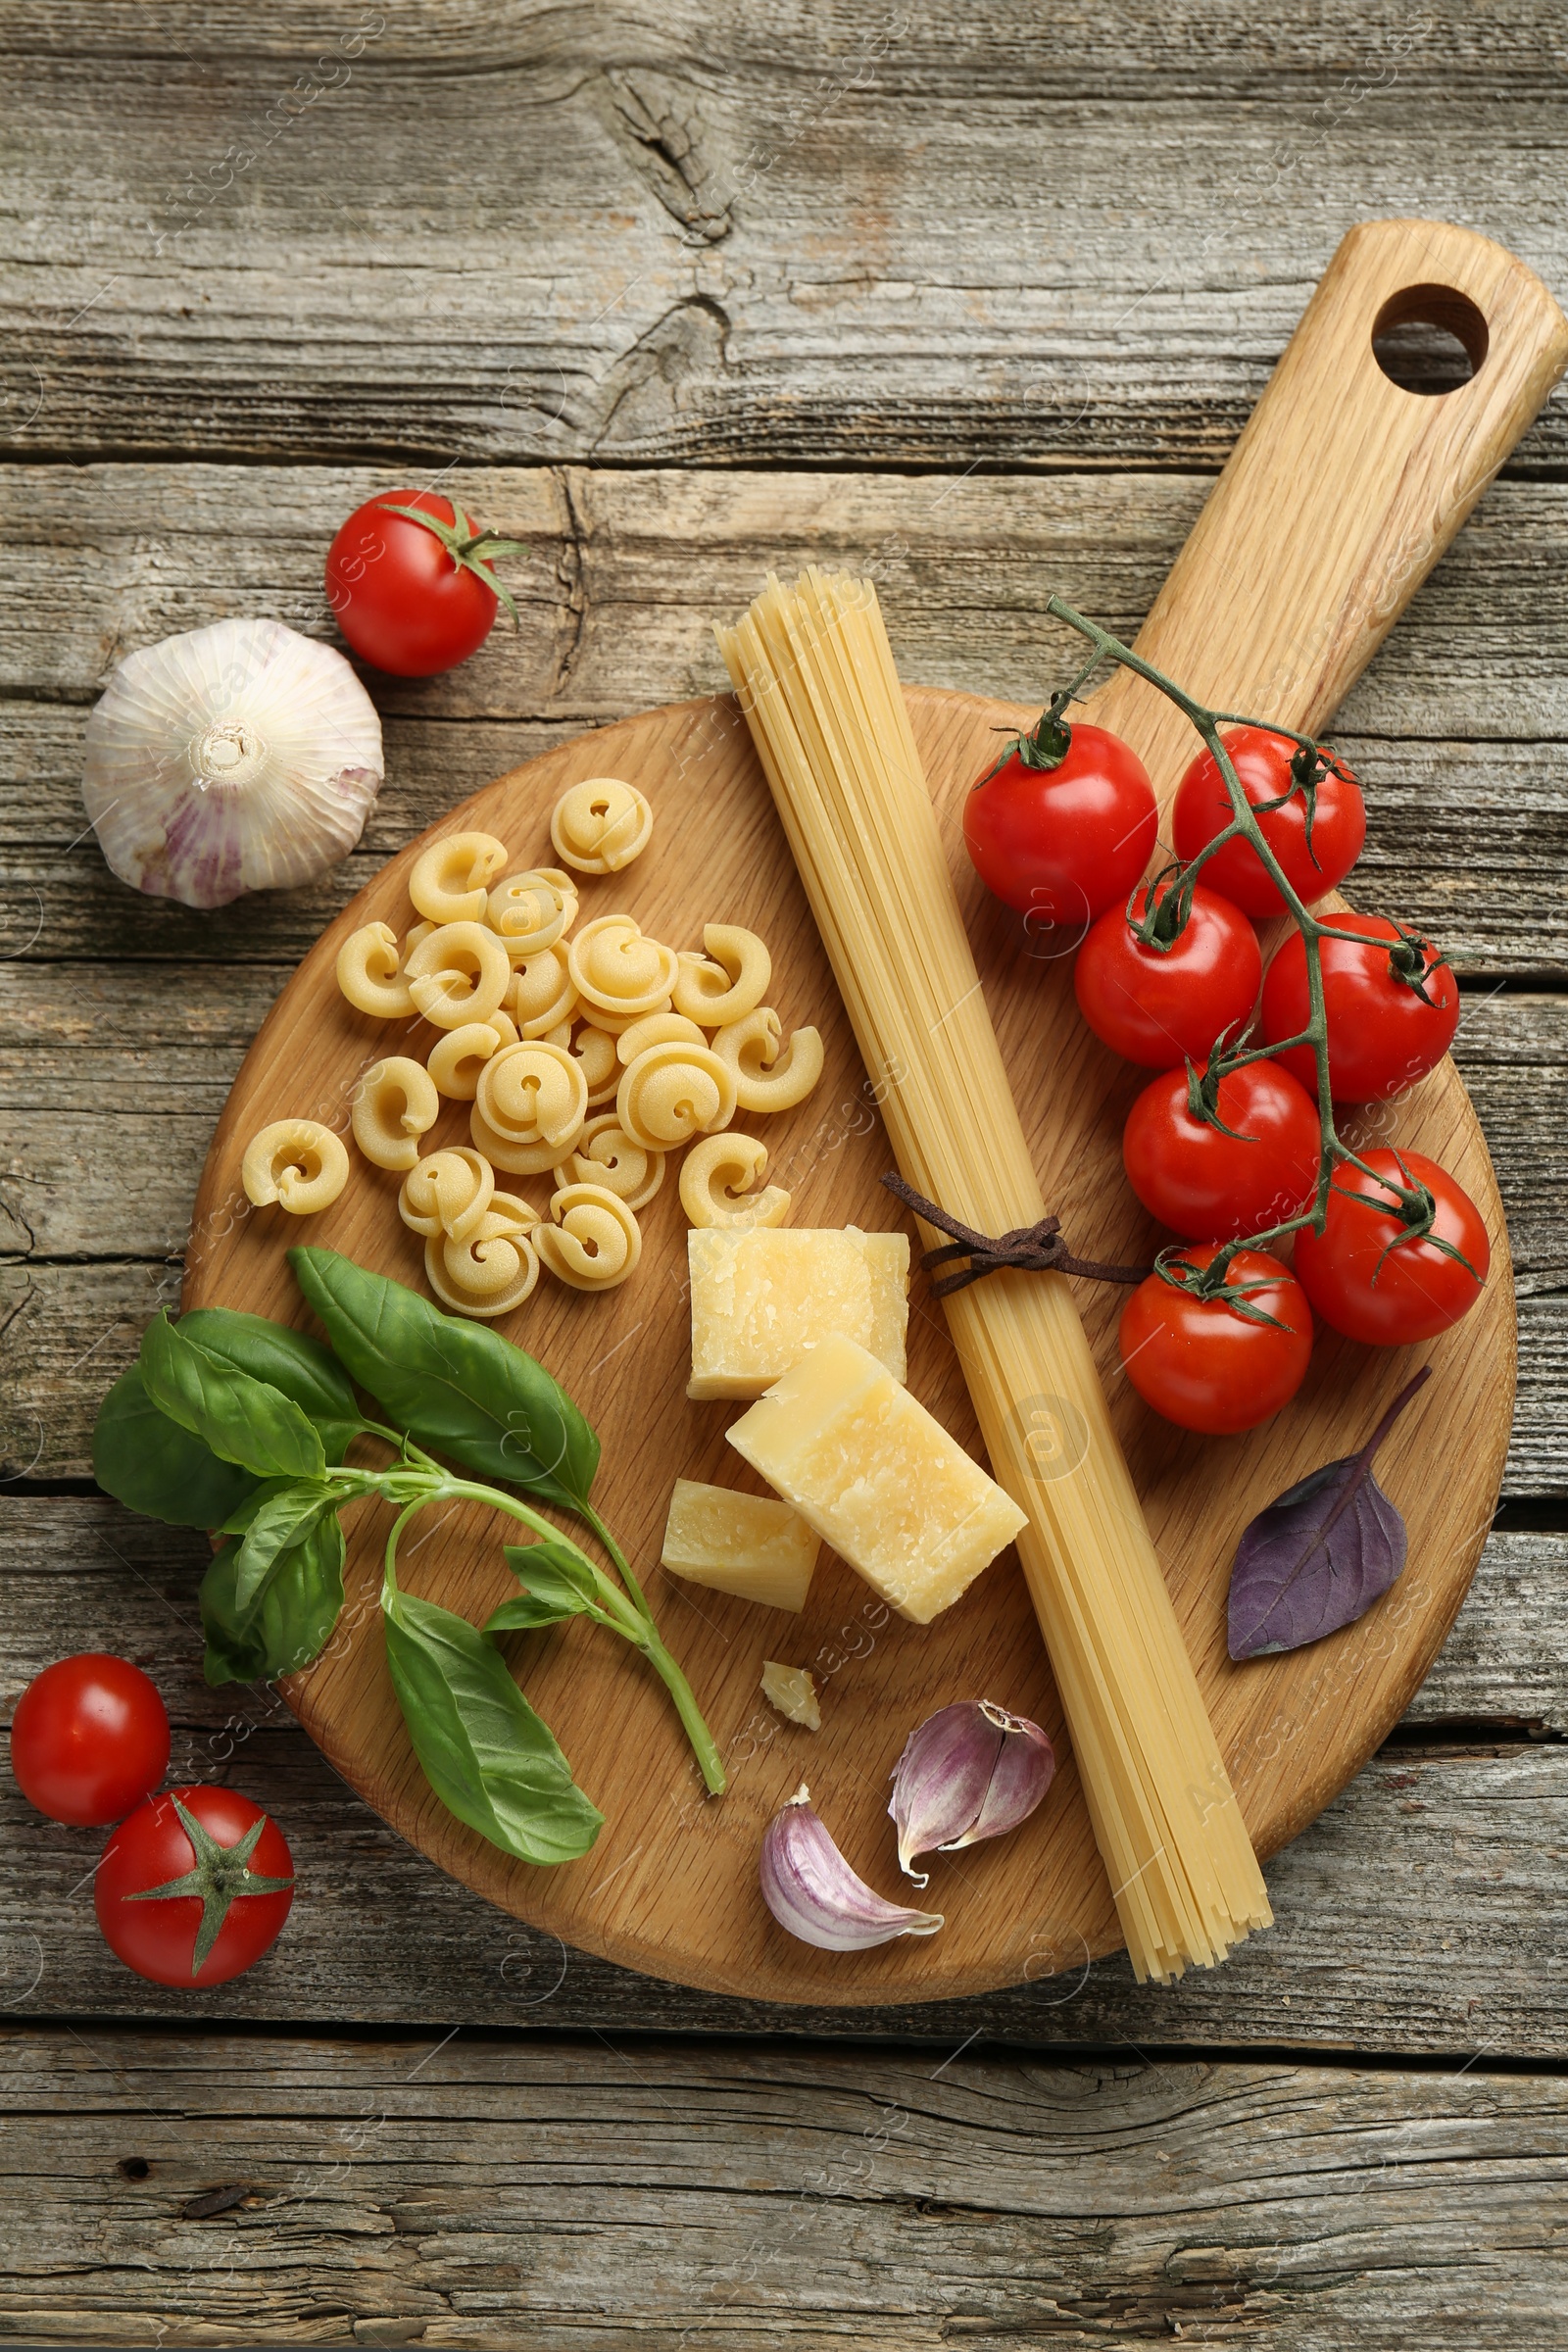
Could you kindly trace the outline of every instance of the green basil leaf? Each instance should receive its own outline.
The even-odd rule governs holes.
[[[247,1609],[279,1554],[304,1543],[317,1522],[335,1512],[345,1498],[340,1489],[320,1482],[301,1481],[289,1484],[264,1500],[243,1535],[234,1572],[234,1604]]]
[[[220,1525],[217,1532],[225,1535],[243,1535],[249,1528],[260,1510],[277,1495],[292,1491],[300,1482],[289,1477],[252,1482],[246,1494]]]
[[[221,1307],[193,1309],[180,1316],[178,1330],[211,1356],[272,1387],[301,1407],[318,1428],[329,1461],[336,1463],[365,1423],[350,1382],[337,1358],[315,1338],[263,1317]]]
[[[532,1629],[557,1623],[585,1612],[602,1617],[592,1567],[577,1546],[564,1540],[543,1540],[525,1546],[506,1546],[507,1562],[526,1589],[520,1595],[502,1604],[482,1628],[486,1634]]]
[[[442,1314],[418,1294],[323,1248],[296,1247],[287,1253],[301,1290],[323,1323],[338,1356],[354,1381],[377,1398],[392,1422],[424,1446],[491,1481],[507,1481],[569,1510],[586,1505],[599,1457],[599,1442],[581,1412],[540,1364],[483,1324]]]
[[[140,1365],[134,1363],[120,1377],[100,1407],[93,1435],[93,1474],[100,1488],[129,1508],[172,1525],[206,1529],[222,1526],[258,1488],[251,1473],[219,1456],[197,1437],[159,1410],[149,1395]]]
[[[318,1478],[326,1463],[320,1435],[301,1407],[270,1385],[217,1359],[184,1336],[162,1311],[144,1332],[140,1360],[148,1394],[161,1410],[204,1442],[215,1453],[262,1477]]]
[[[523,1697],[498,1649],[466,1619],[434,1604],[395,1592],[384,1600],[385,1649],[393,1686],[421,1767],[432,1788],[449,1810],[500,1848],[531,1864],[552,1865],[577,1858],[590,1849],[605,1818],[572,1781],[570,1769],[553,1736]]]
[[[247,1602],[241,1603],[235,1592],[241,1544],[232,1540],[217,1554],[202,1583],[199,1599],[207,1645],[205,1673],[209,1685],[270,1679],[310,1664],[329,1640],[343,1605],[344,1535],[335,1514],[315,1520],[302,1542],[278,1553]]]

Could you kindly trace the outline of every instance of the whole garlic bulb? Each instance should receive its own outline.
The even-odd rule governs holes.
[[[249,890],[301,885],[338,861],[355,846],[383,780],[381,728],[368,695],[342,654],[270,619],[226,619],[132,653],[122,662],[88,718],[83,794],[86,810],[112,871],[141,891],[205,908],[224,906]]]

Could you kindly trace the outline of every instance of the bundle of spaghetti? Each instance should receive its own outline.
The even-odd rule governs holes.
[[[1272,1913],[1065,1276],[1004,1270],[944,1300],[995,1475],[1029,1516],[1017,1545],[1064,1708],[1099,1846],[1137,1976],[1170,1980],[1190,1962],[1212,1965]],[[790,590],[773,577],[739,624],[716,633],[805,886],[906,1181],[970,1226],[996,1235],[1037,1222],[1045,1208],[958,910],[879,606],[870,583],[811,569]]]

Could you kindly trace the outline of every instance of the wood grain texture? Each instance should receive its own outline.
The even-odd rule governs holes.
[[[1004,1569],[923,1633],[890,1621],[845,1570],[819,1582],[787,1655],[822,1674],[830,1693],[824,1731],[813,1738],[774,1723],[755,1680],[779,1632],[738,1603],[701,1604],[662,1578],[661,1610],[736,1776],[721,1805],[690,1806],[690,1764],[660,1693],[623,1661],[565,1634],[529,1646],[528,1690],[612,1824],[590,1861],[547,1875],[509,1862],[435,1806],[413,1760],[380,1661],[373,1598],[378,1538],[363,1526],[351,1539],[349,1632],[290,1688],[290,1701],[334,1763],[409,1837],[469,1884],[577,1943],[659,1973],[808,2000],[951,1993],[1038,1974],[1114,1941],[1108,1900],[1070,1762],[1041,1811],[1006,1846],[964,1858],[965,1904],[940,1937],[887,1947],[838,1968],[770,1929],[753,1888],[756,1844],[767,1818],[803,1776],[834,1790],[833,1823],[851,1852],[876,1852],[890,1766],[905,1730],[943,1698],[995,1688],[1060,1738],[1061,1718],[1020,1586]],[[1249,1826],[1265,1854],[1310,1820],[1400,1714],[1462,1597],[1497,1491],[1512,1377],[1511,1293],[1501,1257],[1483,1306],[1431,1351],[1445,1376],[1438,1421],[1413,1412],[1387,1460],[1396,1493],[1399,1461],[1470,1398],[1456,1477],[1407,1497],[1419,1578],[1325,1648],[1233,1668],[1224,1652],[1221,1564],[1247,1517],[1307,1466],[1349,1450],[1401,1381],[1403,1358],[1320,1341],[1308,1386],[1288,1417],[1226,1447],[1222,1509],[1212,1501],[1213,1448],[1153,1422],[1114,1368],[1115,1297],[1086,1300],[1086,1319]],[[669,844],[704,838],[702,874],[659,845],[587,902],[628,908],[656,935],[683,942],[718,905],[768,938],[785,1018],[816,1020],[828,1047],[824,1084],[768,1141],[797,1190],[793,1223],[896,1222],[879,1182],[889,1146],[864,1105],[854,1044],[737,712],[724,701],[655,713],[565,746],[476,796],[461,816],[531,857],[556,795],[577,776],[627,771],[645,782]],[[1020,954],[1021,926],[980,889],[961,844],[960,801],[1009,710],[914,691],[910,699],[955,879],[1042,1182],[1084,1250],[1123,1262],[1149,1253],[1152,1232],[1118,1175],[1120,1125],[1140,1076],[1097,1047],[1071,1009],[1069,966]],[[586,1404],[607,1445],[598,1502],[638,1562],[654,1559],[673,1476],[725,1477],[724,1409],[684,1404],[689,1340],[679,1208],[670,1186],[645,1216],[649,1264],[636,1280],[601,1300],[542,1288],[503,1328],[531,1347]],[[238,1162],[251,1132],[282,1110],[347,1121],[347,1089],[386,1035],[343,1004],[331,975],[340,939],[363,920],[402,918],[411,845],[310,953],[256,1043],[221,1120],[197,1203],[185,1297],[303,1320],[274,1216],[235,1218]],[[1426,1142],[1496,1214],[1490,1171],[1463,1091],[1446,1067],[1397,1108],[1397,1133]],[[418,1255],[392,1214],[391,1182],[364,1172],[308,1237],[417,1282]],[[482,1521],[468,1513],[431,1534],[418,1559],[418,1589],[479,1617],[503,1597],[505,1574],[474,1552]],[[926,1309],[911,1316],[910,1386],[975,1450],[979,1449],[958,1368],[939,1320]],[[1038,1084],[1040,1035],[1059,1041],[1053,1087]],[[1277,1715],[1299,1727],[1285,1747],[1261,1735]],[[1037,1890],[1029,1909],[1015,1905],[1019,1871]],[[891,1752],[869,1762],[868,1728]]]
[[[0,2327],[10,2335],[102,2342],[321,2341],[587,2347],[827,2347],[868,2342],[905,2352],[962,2342],[1046,2341],[1071,2352],[1170,2338],[1372,2352],[1413,2337],[1441,2352],[1494,2352],[1559,2340],[1568,2300],[1561,2237],[1568,2193],[1568,2113],[1561,2082],[1485,2071],[1400,2076],[1345,2068],[1102,2060],[1062,2067],[1014,2058],[767,2049],[681,2050],[405,2037],[355,2044],[57,2031],[4,2051],[8,2152],[0,2220],[22,2254],[0,2293]]]

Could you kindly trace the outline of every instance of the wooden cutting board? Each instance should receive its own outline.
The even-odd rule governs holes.
[[[376,1598],[385,1511],[349,1513],[348,1604],[328,1650],[284,1687],[290,1704],[336,1768],[415,1845],[488,1898],[572,1943],[658,1976],[767,1999],[847,2004],[956,1995],[1069,1969],[1120,1941],[1046,1657],[1013,1554],[999,1558],[958,1606],[925,1630],[891,1619],[849,1569],[826,1553],[801,1618],[682,1586],[655,1565],[674,1477],[759,1488],[723,1437],[738,1407],[688,1402],[684,1222],[672,1175],[643,1215],[645,1259],[630,1283],[598,1298],[542,1284],[501,1329],[539,1356],[585,1408],[605,1445],[595,1500],[627,1547],[730,1765],[729,1792],[707,1799],[662,1688],[613,1637],[580,1623],[513,1641],[513,1665],[608,1821],[591,1856],[551,1872],[513,1862],[448,1816],[419,1776],[386,1677]],[[1351,1135],[1417,1146],[1449,1166],[1484,1208],[1494,1265],[1483,1301],[1459,1328],[1421,1350],[1370,1351],[1321,1333],[1305,1389],[1285,1414],[1241,1440],[1198,1440],[1150,1414],[1121,1375],[1113,1340],[1122,1293],[1076,1286],[1097,1357],[1251,1835],[1265,1857],[1309,1823],[1383,1740],[1432,1663],[1464,1594],[1496,1500],[1515,1380],[1513,1297],[1501,1204],[1465,1089],[1447,1062],[1399,1102],[1360,1113]],[[1541,403],[1568,357],[1568,323],[1531,273],[1486,240],[1429,222],[1366,224],[1342,246],[1139,641],[1141,651],[1215,701],[1304,727],[1324,722]],[[604,772],[637,780],[658,812],[652,847],[625,874],[586,883],[581,919],[621,907],[671,946],[697,946],[706,920],[752,926],[773,950],[772,1001],[789,1026],[812,1021],[827,1043],[823,1083],[794,1113],[743,1125],[765,1136],[797,1226],[898,1223],[879,1179],[892,1157],[807,905],[735,704],[715,697],[641,714],[530,761],[468,799],[435,829],[496,832],[521,864],[549,861],[548,812],[566,784]],[[995,754],[995,729],[1032,721],[1038,711],[912,687],[907,697],[983,983],[1046,1194],[1081,1254],[1129,1261],[1159,1246],[1119,1168],[1120,1126],[1146,1076],[1101,1049],[1075,1012],[1069,941],[1035,935],[976,884],[960,841],[963,793]],[[203,1173],[184,1303],[243,1307],[308,1326],[283,1251],[304,1238],[421,1286],[421,1247],[397,1219],[395,1180],[357,1158],[343,1199],[309,1222],[247,1207],[238,1178],[244,1143],[266,1121],[295,1113],[345,1127],[359,1071],[387,1051],[427,1051],[347,1006],[332,978],[341,940],[369,919],[408,924],[407,875],[422,842],[389,862],[303,960],[242,1065]],[[907,1731],[938,1705],[981,1695],[1041,1721],[1063,1760],[1048,1801],[1013,1837],[937,1861],[926,1899],[948,1915],[942,1934],[854,1956],[817,1953],[773,1927],[756,1887],[764,1824],[804,1779],[849,1857],[887,1895],[899,1894],[886,1785]],[[1380,1475],[1409,1523],[1409,1565],[1361,1623],[1302,1651],[1232,1666],[1224,1635],[1228,1568],[1241,1527],[1278,1492],[1320,1462],[1354,1449],[1419,1360],[1436,1372],[1381,1456]],[[468,1508],[416,1529],[399,1561],[405,1586],[480,1620],[514,1590],[492,1515]],[[1482,365],[1464,388],[1428,400],[1390,384],[1371,356],[1374,325],[1413,313],[1454,325]],[[977,1453],[980,1444],[942,1314],[916,1273],[910,1311],[909,1386]],[[1118,676],[1094,710],[1136,741],[1167,795],[1195,746],[1152,690]],[[767,1657],[811,1667],[822,1690],[821,1732],[785,1725],[760,1696]],[[1040,656],[1043,691],[1074,662],[1076,643],[1054,629]],[[467,1139],[466,1106],[449,1105],[425,1148]],[[546,1181],[507,1179],[545,1206]],[[884,600],[898,643],[897,588]]]

